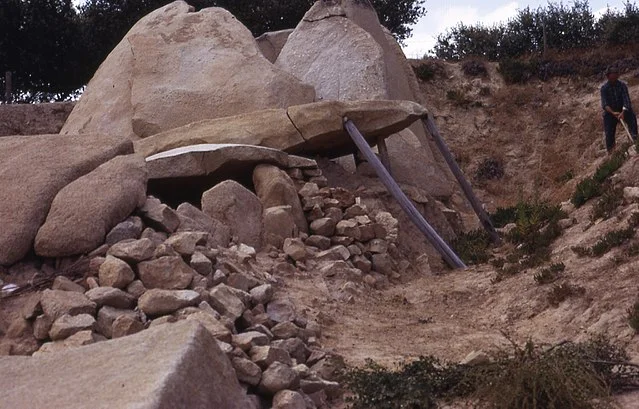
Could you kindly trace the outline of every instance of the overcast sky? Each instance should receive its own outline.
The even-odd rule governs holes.
[[[526,1],[492,0],[477,1],[467,0],[451,0],[447,1],[427,0],[425,6],[428,13],[414,26],[413,37],[407,40],[404,49],[405,54],[410,58],[420,58],[435,45],[437,35],[446,31],[447,28],[454,26],[458,23],[474,24],[479,22],[488,25],[507,20],[515,15],[517,10],[529,6],[533,8],[547,4],[547,1]],[[608,5],[612,8],[623,8],[623,0],[590,0],[591,9],[597,14],[603,13]],[[565,1],[564,4],[572,4],[572,1]]]

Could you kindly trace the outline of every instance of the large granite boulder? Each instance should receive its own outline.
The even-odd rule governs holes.
[[[33,409],[56,408],[74,409],[95,408],[146,409],[179,408],[205,409],[212,408],[241,409],[249,407],[246,395],[238,382],[230,361],[207,330],[195,321],[181,321],[174,324],[161,325],[130,336],[35,357],[0,357],[0,371],[3,375],[3,384],[0,390],[0,406],[15,409]]]
[[[232,235],[236,237],[239,242],[257,248],[261,247],[262,241],[262,205],[256,195],[238,183],[232,180],[227,180],[213,187],[202,195],[202,211],[213,218],[218,220],[231,228]]]
[[[46,257],[62,257],[86,253],[98,247],[103,243],[108,232],[119,223],[128,217],[138,206],[142,206],[146,200],[146,190],[147,174],[144,159],[138,155],[119,156],[100,166],[88,174],[76,180],[65,187],[58,193],[53,201],[45,223],[39,230],[35,240],[35,254]]]
[[[415,75],[396,40],[381,25],[375,11],[368,1],[351,0],[317,1],[289,37],[274,64],[306,82],[315,86],[318,99],[327,100],[409,100],[424,104]],[[436,151],[436,147],[426,134],[422,124],[416,123],[407,130],[386,140],[394,176],[400,182],[427,187],[428,193],[437,196],[450,196],[453,192],[453,179],[442,158]]]
[[[29,252],[39,229],[46,219],[51,203],[62,188],[116,156],[132,153],[132,145],[130,141],[120,136],[109,136],[93,134],[84,135],[43,135],[23,137],[5,137],[0,139],[0,217],[3,223],[0,233],[0,265],[10,265],[20,260]]]
[[[366,138],[373,142],[379,137],[384,137],[404,129],[427,113],[421,105],[408,101],[372,100],[368,101],[328,101],[292,106],[287,109],[272,109],[212,120],[205,120],[168,131],[135,142],[135,150],[147,158],[155,154],[177,148],[201,144],[244,144],[264,146],[292,153],[316,154],[331,157],[338,157],[342,154],[352,152],[356,149],[343,127],[343,118],[347,117],[353,120]]]
[[[132,137],[144,137],[204,119],[222,117],[269,108],[280,108],[313,101],[315,97],[314,89],[273,65],[263,56],[249,30],[227,11],[220,8],[207,8],[195,13],[186,2],[176,1],[153,12],[141,19],[115,48],[99,68],[62,130],[62,133],[110,132]]]

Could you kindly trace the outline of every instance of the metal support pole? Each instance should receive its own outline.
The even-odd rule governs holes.
[[[493,225],[491,220],[476,196],[470,184],[464,176],[461,170],[455,160],[447,145],[441,136],[432,116],[429,113],[426,118],[422,119],[424,126],[435,142],[439,150],[446,161],[451,171],[460,185],[464,194],[474,210],[483,226],[490,236],[492,241],[497,244],[501,243],[501,240]]]
[[[12,103],[12,75],[11,71],[6,71],[5,74],[5,101],[8,105]]]
[[[345,117],[344,122],[345,129],[362,154],[375,170],[379,178],[419,230],[423,233],[428,240],[444,259],[447,264],[453,268],[467,268],[463,262],[448,245],[429,224],[419,212],[394,180],[388,171],[383,165],[370,147],[368,143],[352,121]]]

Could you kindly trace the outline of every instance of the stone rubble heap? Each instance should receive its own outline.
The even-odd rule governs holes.
[[[320,343],[321,329],[318,322],[297,313],[294,303],[278,290],[278,275],[294,272],[320,273],[328,280],[378,286],[397,276],[391,253],[396,250],[397,220],[385,212],[370,213],[351,192],[341,188],[329,188],[321,171],[308,160],[303,167],[283,170],[271,165],[258,165],[252,173],[257,195],[234,181],[227,180],[202,193],[202,210],[185,202],[175,210],[150,195],[136,213],[117,225],[106,235],[106,243],[90,254],[89,270],[82,281],[76,282],[59,275],[51,288],[34,295],[24,307],[21,318],[12,324],[8,335],[15,340],[4,353],[42,355],[137,333],[146,329],[183,320],[199,322],[213,336],[232,364],[238,379],[255,403],[272,400],[274,407],[320,408],[327,400],[338,396],[341,388],[333,379],[337,358],[323,350]]]

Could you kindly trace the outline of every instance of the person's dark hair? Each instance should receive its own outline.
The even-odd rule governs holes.
[[[619,69],[615,66],[610,66],[606,68],[605,74],[608,75],[614,73],[619,74]]]

